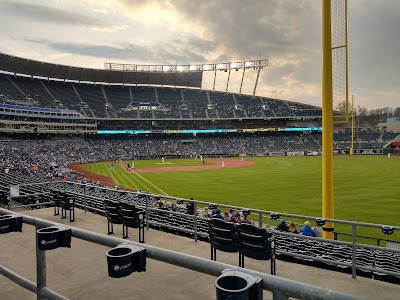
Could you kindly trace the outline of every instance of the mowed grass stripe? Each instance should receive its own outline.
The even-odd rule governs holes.
[[[147,187],[150,187],[149,191],[153,192],[154,193],[159,194],[168,195],[166,192],[154,184],[146,178],[141,174],[134,172],[135,176],[140,179],[143,184]]]
[[[117,173],[116,171],[113,175],[115,176],[116,181],[118,181],[119,185],[136,189],[145,190],[149,190],[151,191],[150,187],[151,186],[140,178],[140,177],[133,173],[128,172],[124,169],[122,167],[118,166],[116,169]]]
[[[115,179],[115,181],[118,185],[126,187],[134,188],[136,187],[132,187],[131,180],[128,179],[124,171],[120,166],[116,166],[113,175]]]
[[[143,191],[148,191],[158,193],[158,191],[154,191],[152,186],[145,181],[136,174],[134,173],[130,173],[131,177],[134,178],[134,179],[137,184],[137,189],[139,189]]]
[[[131,184],[128,180],[124,178],[124,174],[122,169],[118,165],[114,165],[114,170],[112,170],[111,163],[107,162],[106,163],[102,162],[104,163],[95,163],[86,165],[85,168],[86,169],[91,172],[100,174],[112,178],[115,184],[132,188],[137,188]]]
[[[118,182],[118,185],[131,188],[160,193],[160,191],[155,188],[135,173],[131,173],[127,171],[123,168],[121,166],[117,165],[112,173],[115,179],[115,182]]]

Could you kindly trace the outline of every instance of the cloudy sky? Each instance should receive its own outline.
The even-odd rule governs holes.
[[[229,62],[265,58],[269,59],[269,67],[261,73],[257,91],[258,95],[298,101],[321,106],[321,0],[115,0],[44,0],[38,1],[14,0],[0,0],[0,52],[12,55],[60,64],[98,68],[103,68],[105,62],[148,64],[183,64]],[[350,93],[355,95],[357,104],[368,108],[400,106],[400,11],[400,0],[349,0],[349,59]],[[252,93],[256,72],[246,72],[244,93]],[[239,89],[241,72],[232,72],[229,91],[235,92]],[[225,90],[226,72],[217,75],[217,88]],[[203,88],[212,88],[213,72],[204,75]]]

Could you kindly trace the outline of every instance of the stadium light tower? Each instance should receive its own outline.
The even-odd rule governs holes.
[[[106,62],[104,65],[104,69],[109,71],[132,72],[166,73],[184,73],[195,72],[214,71],[214,76],[213,91],[215,90],[215,86],[217,74],[217,71],[229,72],[226,84],[226,92],[228,92],[229,83],[231,72],[231,70],[239,71],[243,68],[243,72],[241,81],[239,95],[241,92],[246,69],[251,69],[258,70],[253,92],[253,96],[255,95],[261,70],[268,66],[268,59],[259,59],[257,60],[251,60],[239,62],[208,64],[179,65],[149,65],[129,64],[125,64]]]

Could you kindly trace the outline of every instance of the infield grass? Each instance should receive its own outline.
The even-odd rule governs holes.
[[[133,173],[129,173],[117,164],[112,172],[109,163],[95,163],[84,166],[89,171],[112,177],[115,183],[119,185],[159,193],[164,192],[172,196],[189,198],[216,203],[310,216],[321,216],[321,157],[267,157],[263,158],[245,158],[256,162],[256,165],[243,168],[184,172],[173,172],[143,173],[139,176]],[[393,156],[389,159],[385,156],[334,156],[334,165],[335,218],[339,219],[395,225],[400,225],[400,157]],[[165,160],[174,164],[164,166],[191,165],[199,165],[199,161],[190,159]],[[135,161],[135,167],[160,167],[160,160],[150,160],[148,161]],[[383,236],[378,229],[359,228],[357,234],[362,235]],[[352,232],[347,226],[337,224],[334,229],[344,232]],[[389,239],[400,239],[400,234],[396,232]]]

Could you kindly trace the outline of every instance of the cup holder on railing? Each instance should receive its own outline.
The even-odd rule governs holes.
[[[272,220],[276,220],[280,219],[280,215],[281,214],[272,212],[270,213],[270,217]]]
[[[38,246],[40,250],[50,250],[55,249],[61,247],[66,247],[71,248],[71,230],[63,227],[55,226],[51,226],[53,227],[48,227],[37,230],[38,242]]]
[[[110,277],[115,278],[120,278],[128,276],[133,272],[142,272],[146,271],[146,249],[128,244],[121,244],[116,247],[107,251],[106,255],[107,257],[108,273]]]
[[[22,217],[16,215],[10,214],[8,215],[1,215],[0,218],[0,234],[5,234],[11,232],[22,232]]]
[[[263,295],[262,278],[257,277],[243,272],[226,269],[221,274],[215,281],[216,291],[216,299],[219,300],[263,300]]]
[[[382,226],[382,233],[387,234],[385,235],[389,235],[393,234],[393,230],[394,231],[392,226]]]

